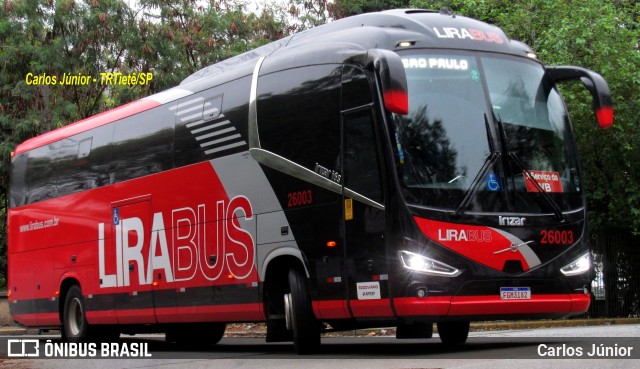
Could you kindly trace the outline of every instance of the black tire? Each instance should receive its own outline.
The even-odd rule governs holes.
[[[454,322],[441,322],[437,323],[438,333],[442,342],[447,345],[456,345],[465,343],[468,337],[469,330],[470,326],[470,322],[466,321],[456,321]]]
[[[174,342],[181,345],[200,346],[208,346],[217,344],[223,337],[226,327],[226,323],[219,323],[206,323],[194,325],[190,324],[181,325],[173,329],[167,330],[165,338],[166,342]]]
[[[320,346],[320,326],[316,320],[312,308],[312,303],[306,279],[303,273],[297,269],[291,269],[288,274],[290,293],[285,295],[286,304],[285,313],[288,322],[288,326],[293,332],[294,349],[297,354],[310,354],[318,351]]]
[[[68,342],[75,342],[73,343],[85,342],[89,340],[89,325],[86,319],[84,299],[80,287],[77,285],[73,285],[69,289],[66,295],[63,313],[63,338]]]

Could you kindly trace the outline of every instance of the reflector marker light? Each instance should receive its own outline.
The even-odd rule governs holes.
[[[403,115],[407,115],[409,111],[409,106],[408,97],[407,93],[403,91],[393,90],[389,90],[384,93],[384,98],[385,108],[389,111],[396,114]]]
[[[337,277],[328,277],[326,281],[328,282],[326,283],[338,283],[342,282],[342,280],[340,276],[335,276]]]
[[[610,127],[613,125],[614,121],[614,112],[612,107],[610,106],[604,106],[602,107],[596,111],[596,115],[598,123],[600,127],[605,129]]]
[[[383,281],[388,280],[388,274],[381,274],[379,275],[372,275],[371,277],[373,281]]]

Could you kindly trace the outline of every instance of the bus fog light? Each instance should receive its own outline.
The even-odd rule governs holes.
[[[561,268],[560,271],[566,276],[572,276],[582,274],[590,270],[591,268],[591,257],[589,251],[569,264]]]
[[[399,253],[402,264],[407,269],[422,273],[442,276],[453,277],[457,276],[462,272],[457,269],[446,264],[424,256],[422,255],[407,251],[400,251]]]

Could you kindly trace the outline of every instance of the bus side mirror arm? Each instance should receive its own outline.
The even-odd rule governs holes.
[[[546,67],[547,75],[552,79],[554,83],[562,82],[572,80],[581,80],[587,90],[592,94],[594,109],[598,123],[601,128],[608,128],[613,125],[614,119],[614,113],[612,105],[611,94],[606,80],[599,74],[586,68],[571,66],[559,66],[555,67]]]

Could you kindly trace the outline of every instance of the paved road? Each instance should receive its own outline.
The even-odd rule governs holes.
[[[531,368],[640,368],[640,325],[581,327],[472,333],[468,343],[460,347],[445,348],[436,337],[430,340],[397,340],[391,337],[353,337],[323,338],[322,350],[315,355],[301,357],[294,355],[291,344],[266,344],[263,339],[226,337],[217,345],[209,349],[183,348],[162,342],[162,336],[123,337],[122,341],[128,343],[144,343],[149,349],[152,359],[92,359],[88,360],[72,359],[0,359],[0,367],[33,368],[31,367],[72,369],[79,368],[144,368],[151,367],[174,368],[259,368],[263,369],[278,368],[326,368],[330,369],[347,368],[367,369],[440,368],[506,368],[510,369]],[[612,358],[596,359],[588,357],[594,345],[598,348],[608,347],[620,354],[624,347],[635,359]],[[0,354],[6,354],[6,338],[0,337]],[[34,336],[40,338],[50,338],[57,343],[59,337]],[[549,360],[549,354],[555,355]]]

